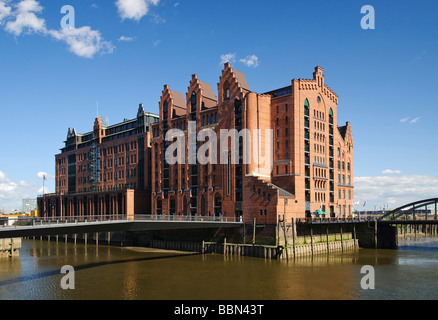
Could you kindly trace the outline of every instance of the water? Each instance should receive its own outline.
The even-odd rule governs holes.
[[[206,255],[145,249],[135,249],[51,242],[36,240],[23,240],[19,258],[0,260],[0,300],[166,300],[301,300],[328,299],[333,300],[438,299],[438,251],[433,246],[438,247],[437,238],[417,243],[412,249],[414,242],[409,241],[399,250],[379,250],[361,249],[357,251],[303,258],[292,261],[275,261],[246,257],[225,257],[221,255]],[[63,290],[60,285],[63,275],[59,272],[64,264],[75,267],[75,290]],[[365,290],[361,288],[361,267],[369,264],[375,269],[375,290]]]

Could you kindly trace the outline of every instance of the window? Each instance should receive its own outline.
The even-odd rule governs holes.
[[[167,120],[168,118],[168,103],[166,100],[163,105],[163,120]]]
[[[229,100],[230,98],[230,88],[229,83],[227,80],[224,84],[223,91],[223,97],[224,101]]]
[[[197,96],[195,92],[193,92],[191,96],[191,112],[196,112],[197,108]]]

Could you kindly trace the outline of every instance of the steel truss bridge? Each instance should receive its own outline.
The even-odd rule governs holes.
[[[392,210],[388,212],[384,215],[379,218],[378,221],[383,223],[402,224],[438,224],[437,210],[438,204],[438,198],[432,198],[409,203],[397,208]],[[434,214],[428,214],[428,208],[432,208],[430,207],[434,208]]]

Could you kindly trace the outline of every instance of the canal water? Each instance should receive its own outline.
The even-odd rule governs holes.
[[[278,261],[247,257],[227,257],[215,254],[204,255],[139,248],[123,248],[30,240],[23,240],[19,258],[0,260],[0,300],[191,300],[333,300],[438,299],[438,238],[429,238],[418,241],[407,241],[397,250],[378,250],[362,249],[350,252],[299,258],[294,261]],[[63,290],[60,281],[66,275],[59,272],[65,264],[74,267],[74,290]],[[366,265],[374,267],[374,289],[362,289],[361,279],[372,274],[361,274],[361,268]]]

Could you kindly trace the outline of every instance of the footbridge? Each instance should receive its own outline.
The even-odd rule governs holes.
[[[140,231],[165,230],[190,229],[221,228],[237,228],[242,226],[243,222],[236,221],[236,218],[208,216],[177,216],[145,215],[123,216],[112,216],[65,217],[41,218],[35,218],[21,219],[13,226],[0,226],[0,239],[48,236],[105,232]]]

